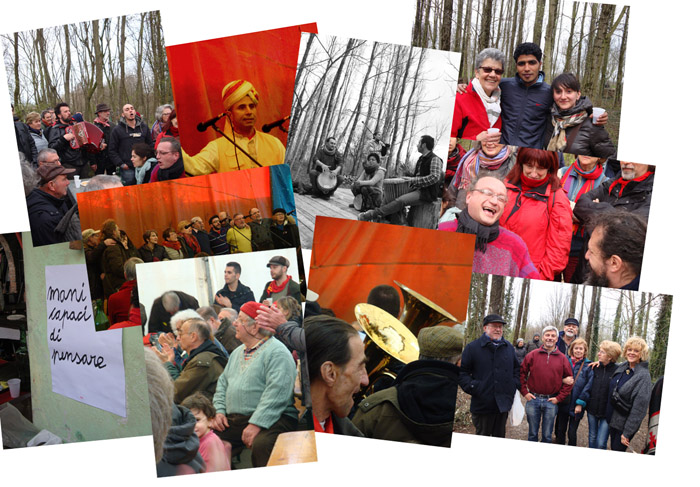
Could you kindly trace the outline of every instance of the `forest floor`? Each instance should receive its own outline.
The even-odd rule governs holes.
[[[470,406],[470,396],[458,388],[457,400],[453,430],[458,433],[475,434],[475,428],[472,422],[469,410]],[[506,427],[506,438],[527,441],[528,433],[528,424],[527,419],[525,416],[519,426],[512,426],[508,423]],[[639,431],[634,436],[631,442],[631,449],[635,452],[641,452],[645,444],[648,430],[648,414],[643,421]],[[585,414],[579,425],[577,433],[577,446],[582,447],[588,447],[588,428],[587,415]],[[523,398],[523,407],[526,402]]]

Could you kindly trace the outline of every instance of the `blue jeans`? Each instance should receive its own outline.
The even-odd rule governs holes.
[[[599,418],[588,412],[589,442],[589,448],[594,448],[606,450],[607,449],[607,445],[609,433],[609,426],[605,417]]]
[[[554,424],[557,413],[557,406],[543,397],[537,397],[527,402],[525,408],[529,428],[528,437],[528,441],[539,441],[540,421],[542,425],[542,437],[541,441],[547,443],[551,443]]]

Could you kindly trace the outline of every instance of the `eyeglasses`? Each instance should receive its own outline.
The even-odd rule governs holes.
[[[156,151],[156,155],[164,155],[166,154],[176,152],[174,151],[164,151],[158,150],[160,151]]]
[[[477,69],[481,69],[484,73],[489,74],[494,71],[496,75],[500,76],[503,74],[504,70],[499,68],[496,68],[488,67],[481,66]]]
[[[527,65],[533,66],[538,64],[540,62],[535,59],[530,59],[532,60],[522,61],[518,61],[516,64],[516,65],[521,67]]]
[[[508,199],[506,195],[501,194],[497,194],[492,191],[488,189],[474,189],[473,191],[479,192],[481,193],[488,198],[496,197],[497,201],[504,204],[508,202]]]

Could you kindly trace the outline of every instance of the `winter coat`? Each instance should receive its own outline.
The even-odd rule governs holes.
[[[508,191],[508,201],[500,221],[501,226],[512,231],[520,236],[527,245],[531,260],[539,272],[542,279],[551,281],[557,273],[563,270],[567,265],[572,236],[572,212],[569,201],[563,191],[559,189],[552,193],[551,185],[547,183],[524,192],[520,180],[516,184],[506,183]]]
[[[479,414],[490,414],[509,411],[512,405],[515,391],[520,388],[519,376],[520,372],[520,365],[516,357],[514,347],[506,339],[495,343],[484,333],[481,337],[467,344],[463,351],[459,379],[459,385],[468,394],[472,395],[470,411]]]
[[[445,362],[430,360],[417,360],[406,365],[398,375],[394,386],[371,395],[360,402],[352,423],[368,438],[450,447],[459,370],[455,365]]]
[[[288,223],[285,219],[285,223],[281,226],[277,224],[273,223],[269,226],[271,237],[272,237],[271,241],[274,245],[274,249],[280,249],[300,246],[300,239],[297,225]],[[258,248],[259,245],[255,238],[252,239],[255,244],[255,248],[252,250],[263,250]],[[256,237],[258,229],[251,231],[256,233]],[[263,244],[264,240],[259,243]],[[261,232],[260,236],[263,236]]]
[[[29,132],[30,136],[31,136],[36,148],[37,156],[39,152],[44,149],[48,148],[48,140],[44,136],[41,130],[34,132],[30,127]],[[36,160],[32,162],[36,162]]]
[[[231,308],[238,312],[240,311],[240,307],[247,302],[256,300],[254,294],[250,288],[239,281],[237,285],[236,291],[230,291],[227,284],[215,294],[228,298],[231,302]]]
[[[164,333],[172,332],[170,325],[170,321],[171,315],[165,309],[162,303],[162,295],[153,301],[148,322],[148,333],[166,332]],[[173,291],[178,295],[180,302],[179,310],[190,309],[196,310],[200,307],[197,299],[190,295],[180,291]]]
[[[602,211],[609,211],[613,209],[622,209],[633,212],[646,220],[648,219],[654,180],[654,172],[641,181],[628,181],[621,192],[621,176],[605,181],[598,187],[580,197],[574,209],[574,215],[583,223],[587,222],[593,215]],[[593,203],[597,199],[599,203]]]
[[[70,146],[70,142],[65,140],[64,135],[66,134],[66,130],[70,125],[60,122],[54,125],[50,131],[50,136],[48,140],[48,147],[56,150],[60,158],[62,164],[77,167],[85,165],[87,160],[87,156],[86,151],[82,148],[74,149]]]
[[[606,411],[610,381],[617,368],[617,363],[611,362],[606,365],[599,364],[599,367],[593,368],[593,377],[589,400],[587,406],[587,411],[598,418],[602,418],[606,416]]]
[[[541,340],[536,341],[532,340],[527,343],[526,347],[527,351],[526,354],[541,347],[543,345],[542,344]]]
[[[37,160],[38,150],[33,137],[27,125],[18,120],[14,122],[15,126],[15,132],[18,151],[23,153],[30,164],[37,165]]]
[[[612,142],[608,133],[603,126],[595,125],[590,117],[587,117],[581,124],[566,128],[566,145],[562,152],[578,155],[594,156],[605,159],[616,156],[616,147]],[[554,127],[550,118],[549,122],[545,124],[545,128],[543,140],[543,147],[545,150],[552,136]]]
[[[139,256],[143,261],[148,263],[167,260],[168,256],[166,252],[164,247],[156,243],[153,250],[149,249],[145,244],[138,249]]]
[[[545,128],[545,124],[549,122],[551,118],[550,110],[553,102],[551,86],[544,82],[544,72],[540,72],[538,80],[530,86],[526,86],[519,76],[502,79],[499,85],[501,92],[502,144],[512,145],[524,147],[541,148],[543,143],[543,135]]]
[[[33,245],[37,246],[51,244],[68,241],[65,235],[56,229],[58,225],[71,208],[68,197],[58,198],[36,187],[26,198]]]
[[[195,392],[200,391],[211,400],[216,389],[217,382],[228,361],[217,345],[214,344],[211,340],[207,339],[198,347],[191,351],[178,378],[174,382],[174,401],[179,404],[187,397]]]
[[[479,95],[474,89],[471,82],[467,84],[466,93],[461,93],[456,95],[451,132],[450,136],[465,139],[475,140],[477,135],[486,130],[491,128],[485,107]],[[501,129],[502,121],[500,116],[492,127]]]
[[[270,228],[271,222],[269,219],[265,219],[261,224],[255,221],[251,221],[249,225],[251,229],[251,237],[253,244],[253,250],[271,250],[275,249],[274,243]]]
[[[221,319],[221,324],[213,336],[217,339],[230,355],[236,348],[241,345],[241,341],[236,338],[236,329],[228,318]]]
[[[136,116],[136,123],[134,128],[129,127],[123,117],[117,125],[112,128],[108,144],[108,152],[111,163],[116,167],[120,167],[122,164],[126,164],[129,169],[135,169],[131,160],[131,154],[133,145],[139,142],[143,142],[152,147],[153,145],[149,128],[142,121],[140,117]]]
[[[103,283],[104,295],[107,298],[118,291],[121,286],[126,280],[124,276],[124,264],[132,255],[130,249],[125,249],[121,243],[106,247],[102,255],[102,270],[104,273]]]
[[[167,434],[163,447],[163,458],[156,464],[157,476],[162,477],[204,472],[206,467],[202,458],[198,451],[199,447],[199,440],[194,430],[196,420],[190,411],[184,407],[172,404],[172,422]]]
[[[515,346],[514,348],[515,354],[519,364],[521,364],[528,352],[527,348],[524,344],[523,347],[519,347]]]
[[[569,361],[572,366],[572,371],[573,375],[576,379],[573,385],[570,395],[570,404],[569,413],[571,417],[575,416],[575,407],[579,405],[586,409],[590,398],[593,380],[593,369],[588,365],[592,362],[585,357],[574,366],[570,356]]]
[[[193,234],[197,240],[200,246],[201,251],[206,253],[212,256],[212,251],[208,233],[204,231],[198,231],[193,228]]]
[[[624,415],[614,408],[613,409],[612,417],[609,423],[609,427],[621,431],[626,438],[631,439],[638,430],[647,413],[649,402],[651,395],[652,384],[647,361],[642,361],[635,367],[633,376],[617,390],[621,398],[632,405],[631,411],[628,415]],[[629,366],[628,362],[623,362],[616,369],[611,379],[611,388]]]

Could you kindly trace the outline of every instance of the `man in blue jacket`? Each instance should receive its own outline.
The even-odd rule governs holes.
[[[471,404],[470,408],[477,435],[500,437],[505,437],[507,417],[514,399],[515,391],[520,388],[520,370],[513,346],[503,338],[503,327],[506,322],[502,317],[496,314],[492,314],[485,317],[483,321],[484,335],[465,346],[462,356],[459,385],[467,393],[471,395]]]

